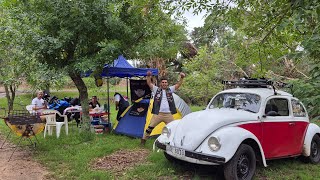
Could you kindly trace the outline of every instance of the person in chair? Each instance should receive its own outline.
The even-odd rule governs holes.
[[[99,104],[97,96],[92,96],[91,102],[89,102],[89,108],[92,109],[96,108],[97,107],[101,107],[100,102]]]

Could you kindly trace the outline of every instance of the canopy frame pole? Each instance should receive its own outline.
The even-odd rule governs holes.
[[[128,91],[128,81],[129,77],[126,77],[126,81],[127,89],[127,98],[129,98]]]
[[[110,126],[110,103],[109,96],[110,98],[109,93],[110,93],[109,90],[109,77],[107,77],[107,95],[108,109],[107,107],[108,113],[108,122]]]

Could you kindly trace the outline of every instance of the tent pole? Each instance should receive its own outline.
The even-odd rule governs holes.
[[[108,115],[108,123],[110,123],[110,107],[109,94],[109,77],[107,77],[107,97],[108,101],[107,99],[108,105],[108,109],[107,107]]]
[[[127,88],[127,98],[129,98],[128,93],[128,77],[126,78]]]

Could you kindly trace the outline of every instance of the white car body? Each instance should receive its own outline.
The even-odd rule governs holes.
[[[235,88],[220,92],[212,99],[205,110],[196,112],[189,114],[179,121],[174,121],[165,127],[171,134],[164,133],[157,138],[155,145],[174,158],[193,163],[202,164],[220,165],[229,162],[234,155],[241,144],[247,144],[253,148],[257,156],[257,160],[262,162],[264,166],[267,166],[266,160],[287,157],[303,155],[310,156],[311,142],[315,135],[320,135],[320,128],[315,124],[309,122],[309,118],[306,112],[302,117],[296,117],[293,112],[293,104],[299,101],[290,94],[283,91],[275,91],[269,88]],[[255,112],[249,112],[242,109],[226,108],[211,108],[210,106],[217,95],[226,93],[247,93],[257,95],[256,99],[260,101],[260,108]],[[288,102],[288,112],[283,112],[288,114],[284,116],[266,116],[266,105],[272,101],[279,101]],[[282,140],[285,141],[286,136],[292,135],[293,128],[298,128],[298,134],[295,141],[296,144],[283,144]],[[221,147],[215,151],[209,148],[208,141],[210,137],[214,137],[218,139]],[[297,104],[302,107],[302,111],[306,111],[302,104]],[[281,129],[277,129],[279,123],[279,128],[283,128],[283,135]],[[272,145],[275,141],[276,147]],[[276,127],[273,133],[272,128]],[[286,151],[285,148],[291,149]]]

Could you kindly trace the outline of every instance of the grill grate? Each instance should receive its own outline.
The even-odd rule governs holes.
[[[42,123],[40,117],[34,114],[29,114],[29,112],[25,113],[24,111],[13,111],[13,113],[8,114],[8,115],[5,119],[12,125],[25,125],[29,124]]]
[[[0,112],[2,110],[0,113],[6,124],[10,129],[11,130],[8,134],[1,147],[1,150],[6,141],[12,133],[13,132],[19,136],[21,136],[21,137],[18,144],[15,148],[10,157],[8,161],[10,161],[11,158],[17,147],[18,146],[20,145],[22,138],[27,138],[29,141],[31,145],[36,146],[36,142],[33,142],[30,138],[34,136],[37,142],[36,134],[42,131],[44,127],[44,123],[37,114],[30,114],[28,111],[24,110],[17,110],[7,111],[1,108]]]

